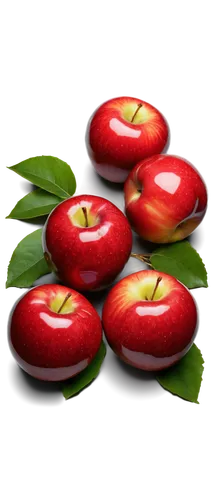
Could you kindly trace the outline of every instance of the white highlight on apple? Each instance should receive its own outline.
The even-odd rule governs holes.
[[[88,311],[84,309],[82,309],[79,313],[79,310],[77,314],[79,314],[77,315],[84,318],[84,314],[81,313],[84,313],[90,316],[91,316],[91,313]]]
[[[46,303],[45,299],[33,299],[31,302],[31,304],[46,304]]]
[[[49,326],[52,328],[56,329],[67,328],[71,326],[73,322],[71,319],[62,317],[57,317],[55,316],[53,317],[48,314],[44,312],[41,312],[40,314],[40,318]]]
[[[198,205],[199,199],[197,198],[195,205],[191,214],[180,222],[179,223],[176,227],[175,229],[182,224],[187,221],[196,218],[194,217],[198,217],[200,219],[202,217],[204,218],[206,216],[207,212],[207,207],[203,210],[201,212],[197,212]]]
[[[125,137],[124,136],[135,138],[138,138],[141,134],[141,130],[137,130],[136,128],[132,128],[122,123],[116,118],[112,118],[109,123],[110,128],[111,128],[117,135]]]
[[[108,233],[109,229],[112,225],[112,223],[105,223],[105,224],[95,231],[89,231],[85,230],[79,234],[79,237],[80,239],[83,243],[88,242],[97,241],[99,240]]]
[[[162,189],[167,192],[171,194],[175,193],[179,186],[181,181],[180,177],[176,174],[171,172],[163,172],[158,174],[157,174],[154,179],[155,183]]]
[[[180,159],[185,158],[185,159],[190,166],[191,167],[198,172],[203,182],[205,187],[206,187],[207,195],[207,201],[209,201],[209,194],[207,190],[207,188],[209,185],[204,176],[202,172],[201,173],[201,168],[189,158],[184,154],[176,152],[171,153],[172,157],[173,155],[177,157],[181,156],[180,157]]]
[[[149,315],[154,316],[159,316],[163,314],[170,308],[169,305],[157,305],[153,306],[144,306],[146,307],[138,306],[136,309],[136,313],[140,316],[145,316]]]

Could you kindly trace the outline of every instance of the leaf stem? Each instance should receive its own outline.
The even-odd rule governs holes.
[[[131,256],[132,257],[133,257],[145,263],[151,267],[154,267],[151,265],[150,258],[151,254],[141,254],[133,253],[132,251]]]

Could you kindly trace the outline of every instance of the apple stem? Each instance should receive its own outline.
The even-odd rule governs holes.
[[[156,283],[156,285],[155,286],[150,300],[152,301],[153,300],[158,287],[160,282],[161,282],[162,278],[163,277],[158,277]]]
[[[66,296],[57,312],[59,314],[62,310],[62,309],[66,303],[69,298],[71,297],[71,293],[69,292]]]
[[[82,209],[85,219],[86,227],[90,226],[89,225],[88,219],[87,208],[86,207],[82,207]]]
[[[143,105],[140,103],[139,103],[136,110],[135,111],[132,117],[131,122],[132,123],[133,123],[136,116],[139,110]]]

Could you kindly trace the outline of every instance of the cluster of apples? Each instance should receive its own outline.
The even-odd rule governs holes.
[[[197,170],[187,161],[175,156],[161,154],[167,145],[169,133],[167,124],[161,113],[151,105],[138,99],[123,97],[107,101],[97,109],[89,121],[86,136],[88,153],[95,168],[100,175],[112,182],[124,182],[126,216],[111,202],[101,197],[89,195],[74,196],[60,203],[49,215],[43,231],[44,254],[51,268],[66,286],[56,284],[38,286],[26,293],[17,304],[11,316],[9,341],[12,352],[19,365],[31,375],[39,379],[53,381],[68,379],[86,368],[98,352],[102,338],[102,324],[108,342],[117,355],[127,363],[144,370],[161,370],[174,364],[186,353],[193,343],[197,326],[197,311],[195,302],[186,287],[169,275],[152,270],[141,271],[125,277],[112,288],[104,304],[102,322],[93,306],[80,292],[96,291],[111,284],[123,268],[130,256],[132,247],[132,227],[143,239],[160,244],[178,241],[188,236],[200,223],[205,213],[207,204],[207,193],[205,185]]]

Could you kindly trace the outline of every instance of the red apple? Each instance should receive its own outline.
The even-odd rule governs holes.
[[[100,319],[96,311],[86,298],[75,291],[61,285],[51,284],[36,287],[24,295],[15,307],[10,320],[9,331],[9,344],[14,357],[22,369],[35,378],[48,381],[60,381],[74,376],[86,368],[95,356],[100,346],[102,337],[102,328]]]
[[[200,223],[205,215],[207,203],[207,191],[203,180],[195,168],[187,161],[179,157],[170,155],[156,155],[136,165],[130,174],[124,186],[126,213],[133,228],[141,237],[152,242],[159,243],[166,243],[173,242],[184,239],[192,233]]]
[[[113,182],[124,182],[129,172],[139,161],[156,154],[161,153],[166,145],[168,137],[168,126],[162,114],[153,106],[139,99],[130,97],[119,97],[110,100],[101,105],[92,116],[88,124],[86,134],[86,144],[89,156],[97,172],[106,179]]]
[[[123,361],[140,369],[151,371],[164,369],[172,365],[185,355],[191,346],[196,335],[197,313],[195,302],[186,287],[172,277],[164,273],[149,270],[135,273],[124,278],[112,288],[105,302],[103,310],[103,325],[106,337],[113,350]]]
[[[122,270],[130,255],[132,246],[132,234],[130,226],[127,219],[117,207],[107,200],[98,196],[86,195],[80,195],[64,201],[53,210],[47,220],[44,230],[43,244],[46,258],[49,261],[61,280],[68,285],[78,290],[96,290],[109,285]]]

